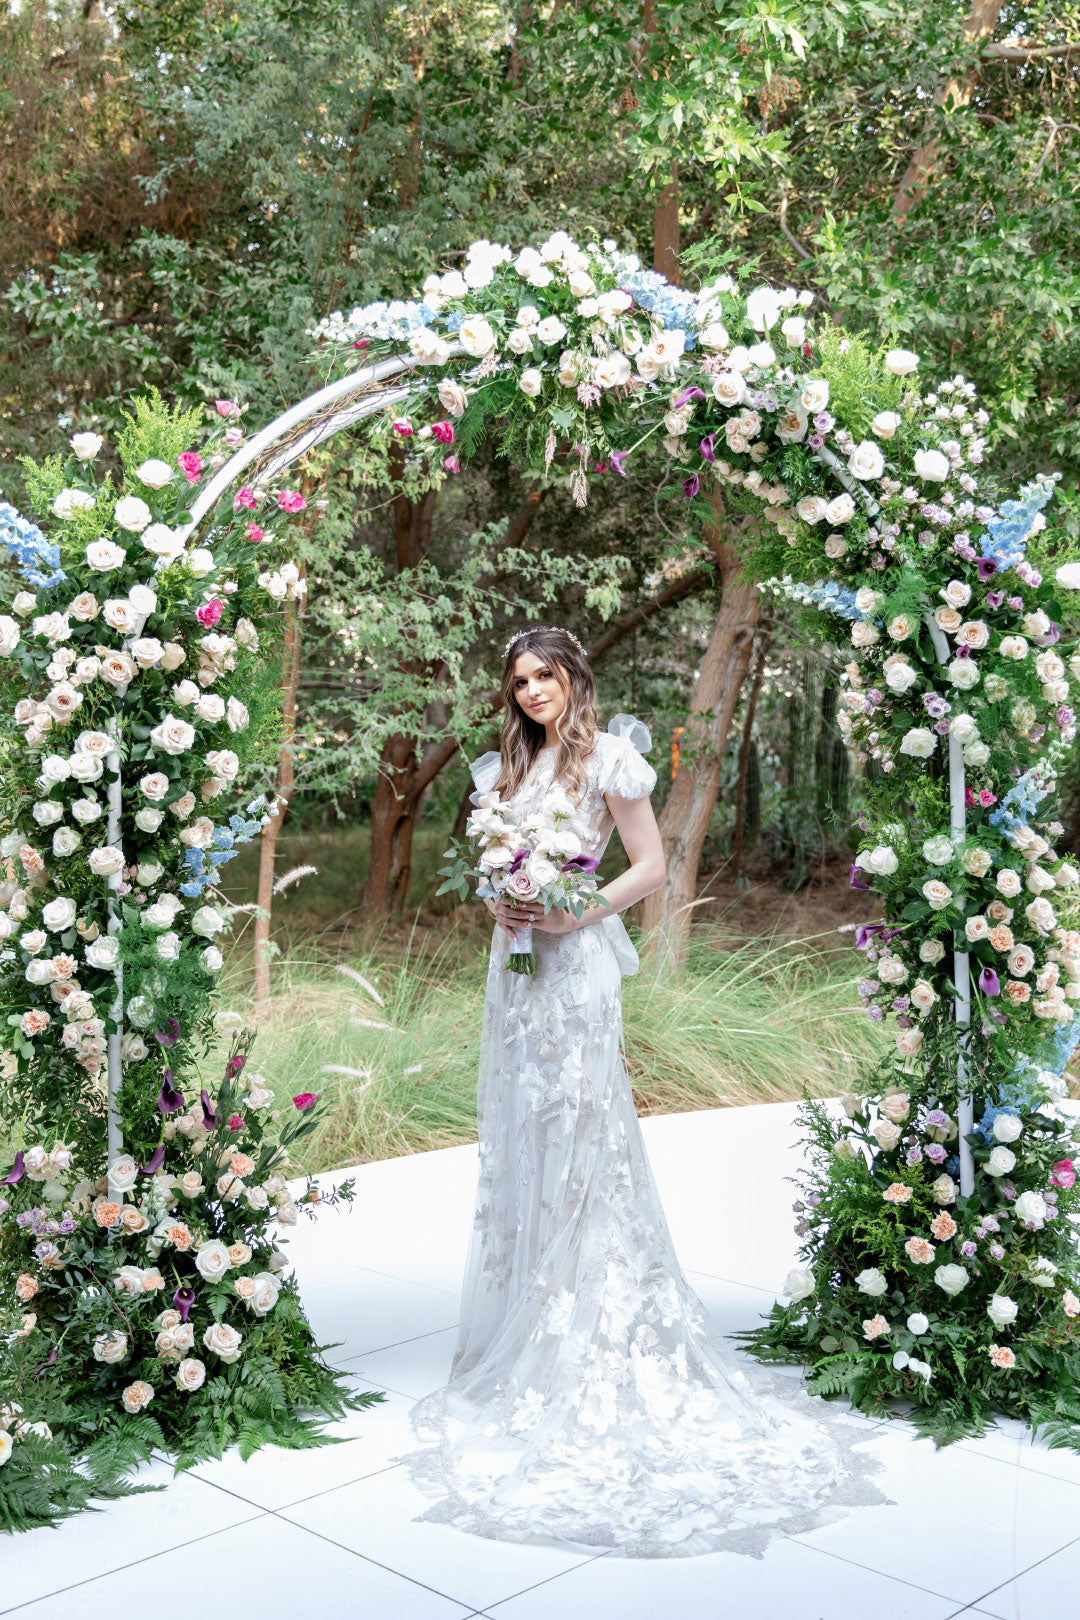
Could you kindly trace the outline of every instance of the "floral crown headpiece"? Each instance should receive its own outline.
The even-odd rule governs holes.
[[[534,625],[515,633],[506,643],[503,650],[503,658],[507,656],[512,646],[519,640],[535,632],[558,631],[568,637],[579,649],[584,657],[588,657],[587,650],[573,632],[564,627],[545,625]]]

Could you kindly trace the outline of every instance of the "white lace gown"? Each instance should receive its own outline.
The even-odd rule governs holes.
[[[867,1429],[807,1394],[799,1383],[748,1362],[710,1336],[704,1307],[681,1272],[648,1161],[622,1054],[621,975],[637,970],[637,954],[617,914],[563,937],[534,931],[534,975],[507,972],[509,936],[495,927],[487,985],[478,1094],[479,1164],[477,1202],[449,1383],[417,1402],[410,1412],[417,1436],[432,1443],[403,1457],[422,1492],[437,1500],[421,1517],[491,1538],[609,1548],[626,1556],[671,1557],[727,1548],[759,1556],[770,1538],[826,1524],[852,1506],[885,1500],[867,1479],[875,1464],[852,1448],[868,1439]],[[621,715],[597,738],[575,824],[586,853],[601,857],[614,825],[606,794],[632,799],[651,793],[657,776],[630,739],[649,742],[643,724]],[[540,755],[510,805],[518,817],[538,808],[551,781],[554,752]],[[471,766],[478,791],[489,791],[498,775],[498,754],[488,754]]]

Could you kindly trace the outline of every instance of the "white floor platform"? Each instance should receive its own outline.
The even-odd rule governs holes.
[[[0,1541],[0,1614],[27,1620],[62,1620],[89,1607],[97,1615],[198,1606],[240,1620],[467,1620],[867,1620],[943,1620],[960,1615],[1038,1620],[1080,1591],[1080,1455],[1032,1446],[1018,1425],[1003,1425],[992,1437],[937,1452],[902,1423],[867,1424],[867,1443],[887,1464],[881,1483],[895,1504],[865,1510],[834,1526],[775,1544],[763,1562],[728,1554],[651,1562],[502,1544],[413,1520],[427,1504],[391,1457],[414,1443],[406,1413],[412,1400],[444,1381],[449,1366],[475,1183],[475,1148],[466,1147],[368,1165],[356,1172],[359,1194],[351,1210],[327,1210],[287,1234],[315,1331],[358,1387],[386,1390],[387,1401],[339,1426],[348,1443],[311,1452],[264,1450],[243,1464],[236,1454],[181,1476],[162,1493],[133,1498],[42,1531]],[[722,1333],[757,1324],[793,1259],[792,1189],[784,1180],[799,1163],[790,1105],[660,1117],[645,1122],[646,1141],[682,1262]],[[171,1467],[161,1461],[145,1472],[147,1480],[171,1480]]]

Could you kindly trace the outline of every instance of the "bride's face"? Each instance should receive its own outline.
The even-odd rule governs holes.
[[[525,713],[542,725],[549,726],[557,720],[566,708],[566,692],[555,665],[544,661],[534,653],[526,651],[520,654],[515,661],[512,689],[515,700]]]

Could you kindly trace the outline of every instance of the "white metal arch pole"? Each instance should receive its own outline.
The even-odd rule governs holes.
[[[960,1187],[961,1196],[970,1197],[974,1190],[974,1162],[971,1148],[966,1139],[974,1127],[972,1095],[964,1089],[968,1076],[968,1049],[971,1008],[970,957],[968,952],[954,949],[955,1020],[959,1033],[957,1072]],[[963,835],[966,829],[966,785],[962,746],[950,731],[948,741],[950,808],[950,825],[953,832]],[[945,635],[934,619],[931,609],[928,605],[923,614],[939,663],[944,664],[950,659],[950,649]]]
[[[235,452],[206,484],[189,509],[190,522],[198,523],[214,506],[245,469],[297,427],[339,401],[345,401],[375,383],[387,382],[418,365],[410,355],[391,357],[351,373],[298,402],[268,424]],[[270,462],[259,475],[260,483],[274,476],[311,449],[360,420],[406,398],[407,386],[384,388],[342,408],[298,438]],[[465,352],[458,342],[447,347],[447,359]]]
[[[115,997],[108,1013],[115,1026],[107,1040],[107,1163],[109,1175],[109,1196],[120,1203],[124,1195],[112,1183],[112,1166],[124,1151],[118,1100],[122,1077],[123,995],[123,970],[119,959],[115,967]],[[107,824],[107,844],[118,849],[121,845],[122,780],[119,747],[119,723],[115,715],[108,718],[107,727],[113,746],[105,760],[106,769],[111,775],[107,790],[108,815]],[[123,869],[108,877],[109,897],[107,902],[108,934],[115,937],[120,931],[121,921],[117,904],[117,892],[123,880]]]

